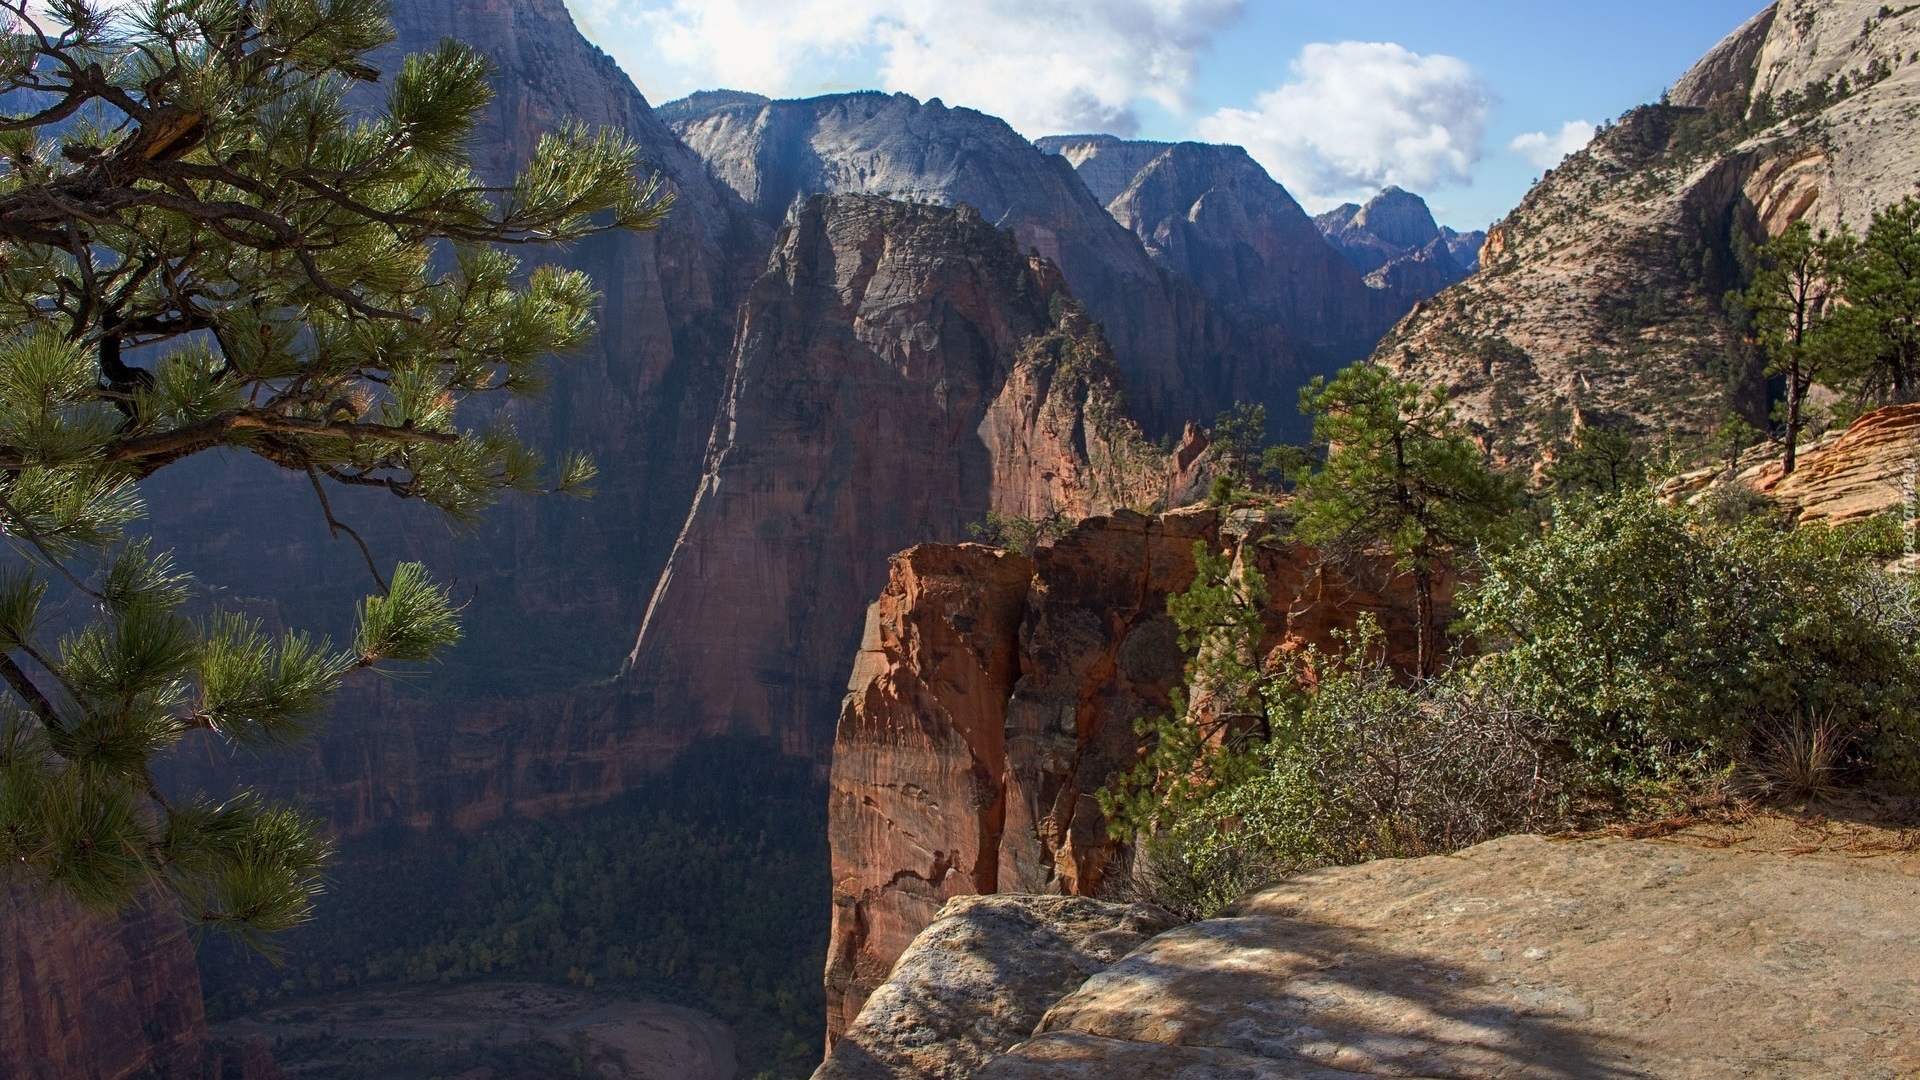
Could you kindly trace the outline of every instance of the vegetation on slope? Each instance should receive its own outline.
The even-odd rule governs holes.
[[[817,1062],[825,1015],[821,978],[829,906],[824,792],[807,762],[781,756],[773,745],[742,739],[709,741],[688,750],[660,780],[600,808],[552,821],[511,821],[471,835],[423,834],[401,827],[344,844],[330,893],[313,923],[283,935],[284,967],[232,948],[203,948],[202,966],[209,1009],[216,1018],[237,1015],[259,1005],[371,987],[519,978],[655,995],[711,1011],[733,1027],[743,1076],[805,1077]]]
[[[1198,549],[1200,579],[1168,603],[1192,660],[1174,712],[1142,726],[1149,749],[1138,766],[1102,795],[1116,832],[1139,842],[1143,877],[1155,899],[1191,914],[1207,913],[1274,876],[1315,866],[1448,851],[1510,832],[1560,829],[1627,817],[1710,793],[1799,799],[1862,785],[1909,792],[1920,786],[1920,584],[1886,566],[1903,548],[1900,524],[1883,519],[1842,526],[1790,524],[1762,500],[1717,499],[1695,508],[1661,501],[1646,482],[1642,455],[1613,438],[1574,439],[1558,469],[1540,476],[1531,494],[1509,486],[1511,516],[1500,516],[1486,500],[1502,489],[1486,461],[1443,452],[1467,436],[1461,421],[1378,370],[1365,379],[1398,407],[1348,412],[1320,470],[1300,483],[1277,520],[1294,522],[1293,539],[1327,539],[1326,520],[1370,522],[1343,549],[1389,555],[1409,575],[1443,549],[1461,584],[1444,663],[1408,672],[1390,667],[1378,628],[1366,623],[1339,650],[1260,653],[1265,585],[1244,559]],[[1344,401],[1323,391],[1307,400],[1325,418]],[[1426,521],[1473,524],[1453,537],[1428,531]],[[1368,483],[1331,483],[1361,473]]]

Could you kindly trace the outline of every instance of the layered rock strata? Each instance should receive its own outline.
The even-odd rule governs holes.
[[[1920,405],[1892,406],[1866,413],[1844,430],[1801,445],[1795,473],[1784,475],[1778,448],[1768,445],[1748,452],[1731,468],[1715,467],[1692,471],[1670,479],[1659,488],[1663,497],[1698,504],[1731,485],[1745,486],[1771,498],[1802,522],[1847,523],[1895,511],[1909,517],[1920,495]]]
[[[1116,1076],[1201,1077],[1252,1080],[1362,1076],[1699,1078],[1760,1075],[1785,1078],[1894,1076],[1920,1069],[1920,1030],[1912,1010],[1911,971],[1920,957],[1920,867],[1911,855],[1862,858],[1837,853],[1792,857],[1686,844],[1615,840],[1564,842],[1513,836],[1448,856],[1322,870],[1291,878],[1210,919],[1159,936],[1055,1005],[1028,1041],[973,1074],[982,1080],[1101,1080]]]
[[[812,1080],[963,1080],[988,1061],[1027,1038],[1050,1006],[1154,936],[1174,927],[1179,920],[1152,906],[1109,904],[1075,896],[971,896],[954,899],[917,938],[815,1074]]]
[[[1408,585],[1389,575],[1351,575],[1296,544],[1245,541],[1267,535],[1263,523],[1237,518],[1223,527],[1215,510],[1199,508],[1152,517],[1124,511],[1084,522],[1061,540],[1026,557],[976,545],[916,547],[898,556],[869,618],[835,737],[829,812],[835,904],[827,968],[830,1039],[843,1031],[916,934],[955,896],[1000,892],[1096,895],[1118,852],[1094,796],[1138,757],[1135,721],[1166,713],[1183,674],[1183,657],[1165,599],[1193,583],[1195,544],[1232,550],[1267,578],[1267,650],[1325,644],[1367,614],[1383,623],[1397,660],[1410,663],[1413,639]]]

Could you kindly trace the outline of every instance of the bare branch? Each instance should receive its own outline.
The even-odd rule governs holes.
[[[380,574],[369,547],[358,532],[338,520],[333,513],[329,499],[315,469],[309,465],[306,471],[331,532],[336,540],[343,532],[358,545],[370,573],[383,596],[390,594],[390,587]]]

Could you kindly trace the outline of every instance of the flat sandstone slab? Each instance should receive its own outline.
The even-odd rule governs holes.
[[[1910,856],[1787,855],[1632,840],[1553,841],[1515,836],[1447,857],[1381,862],[1309,873],[1255,895],[1218,918],[1164,933],[1056,1004],[1033,1037],[974,1074],[981,1080],[1110,1080],[1120,1076],[1174,1080],[1345,1080],[1356,1077],[1528,1078],[1899,1078],[1920,1074],[1920,860]]]

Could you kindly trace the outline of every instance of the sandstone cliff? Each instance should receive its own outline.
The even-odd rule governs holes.
[[[958,539],[989,511],[1034,518],[1163,505],[1187,497],[1196,448],[1171,458],[1150,445],[1117,410],[1112,360],[1097,330],[1075,307],[1050,263],[1021,253],[1012,239],[971,211],[848,196],[813,198],[798,213],[744,310],[728,397],[708,454],[707,475],[651,604],[622,681],[649,694],[651,710],[690,730],[749,730],[778,737],[796,754],[825,750],[865,604],[885,583],[887,554],[920,541]]]
[[[1584,417],[1685,439],[1708,431],[1733,409],[1761,421],[1767,405],[1753,356],[1732,332],[1720,299],[1741,281],[1740,249],[1804,217],[1821,226],[1864,225],[1874,210],[1912,192],[1920,119],[1906,104],[1920,82],[1920,9],[1848,0],[1795,0],[1772,7],[1738,30],[1681,79],[1664,103],[1635,109],[1548,175],[1488,237],[1480,273],[1424,305],[1381,344],[1376,361],[1453,389],[1465,413],[1523,445],[1536,436],[1532,422],[1555,403]]]
[[[1402,296],[1368,288],[1358,271],[1336,252],[1291,195],[1240,147],[1187,143],[1174,144],[1123,140],[1105,136],[1062,136],[1039,140],[1040,149],[1065,158],[1116,220],[1137,235],[1155,261],[1178,278],[1195,284],[1230,332],[1243,338],[1231,351],[1236,356],[1258,356],[1265,350],[1291,348],[1304,356],[1317,374],[1366,357],[1384,332],[1417,301],[1453,283],[1451,277],[1429,291]],[[1267,401],[1276,415],[1292,416],[1293,408],[1278,385],[1263,385],[1269,371],[1222,373],[1242,399]],[[1300,383],[1295,374],[1287,392]]]
[[[67,900],[24,887],[0,890],[0,1076],[19,1080],[200,1080],[206,1073],[207,1034],[192,946],[182,922],[171,908],[160,904],[119,918],[95,916]]]
[[[1746,453],[1732,468],[1718,466],[1689,472],[1668,480],[1659,488],[1664,497],[1698,503],[1730,485],[1743,485],[1772,499],[1801,522],[1846,523],[1888,513],[1910,514],[1920,485],[1920,405],[1891,406],[1865,414],[1842,432],[1833,432],[1800,447],[1798,465],[1793,475],[1784,477],[1777,448],[1767,445]]]
[[[1215,511],[1197,508],[1151,518],[1125,511],[1086,521],[1063,539],[1026,557],[973,545],[916,547],[897,557],[869,617],[835,738],[829,812],[835,907],[827,970],[830,1039],[843,1030],[909,943],[953,896],[993,892],[1096,894],[1115,854],[1094,794],[1137,757],[1136,720],[1164,713],[1184,668],[1165,598],[1192,584],[1196,541],[1216,548],[1265,533],[1259,522],[1229,521],[1225,540]],[[1269,647],[1327,643],[1364,613],[1377,615],[1402,654],[1410,652],[1410,602],[1403,581],[1351,578],[1296,545],[1260,543],[1240,547],[1269,581]]]

